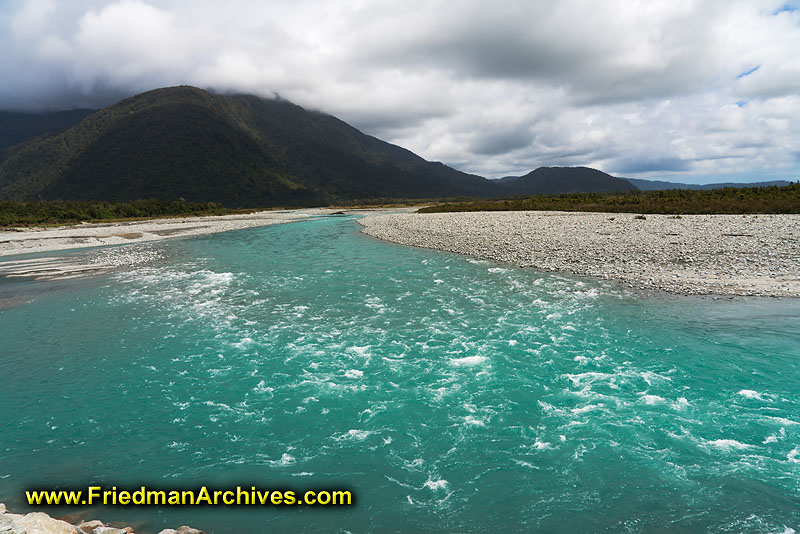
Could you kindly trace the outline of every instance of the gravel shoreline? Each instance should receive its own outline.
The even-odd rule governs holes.
[[[170,218],[127,222],[84,224],[51,228],[31,228],[0,231],[0,277],[39,280],[64,280],[97,275],[113,270],[149,264],[164,259],[161,250],[147,244],[166,239],[196,236],[305,220],[312,216],[386,213],[386,208],[345,209],[329,208],[309,208],[222,216]],[[39,253],[67,250],[63,255],[43,255]],[[110,245],[126,245],[140,244],[136,246],[114,246],[106,248],[95,248]],[[11,255],[24,255],[20,258],[3,258]],[[399,211],[408,211],[413,208],[399,208]],[[0,298],[0,310],[4,301]]]
[[[86,520],[81,513],[55,518],[43,512],[33,512],[25,514],[16,514],[8,512],[4,504],[0,502],[0,533],[5,534],[135,534],[134,527],[114,523],[106,524],[99,520]],[[206,534],[202,531],[188,526],[182,526],[176,529],[163,529],[157,534]]]
[[[544,271],[556,271],[621,281],[633,287],[683,294],[800,297],[800,215],[642,215],[613,213],[559,212],[525,211],[521,212],[475,212],[383,215],[359,219],[365,234],[395,243],[447,251]]]
[[[154,241],[171,238],[203,235],[247,228],[277,224],[305,219],[312,212],[319,214],[324,210],[271,211],[223,216],[192,217],[157,219],[128,222],[85,224],[52,228],[5,230],[0,232],[0,256],[54,251],[59,250]]]
[[[11,230],[0,232],[0,277],[39,280],[65,280],[97,275],[116,269],[145,265],[162,259],[161,251],[147,244],[159,240],[203,235],[247,228],[272,225],[307,219],[310,214],[325,214],[325,209],[314,210],[272,211],[224,216],[155,219],[140,221],[75,225],[55,228]],[[40,256],[36,254],[67,249],[88,249],[109,245],[127,245],[140,243],[136,246],[120,246],[67,253],[57,256]],[[7,259],[2,256],[25,254],[22,258]],[[0,309],[5,307],[0,299]]]

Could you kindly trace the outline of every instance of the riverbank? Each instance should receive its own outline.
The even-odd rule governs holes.
[[[273,225],[307,218],[311,212],[321,212],[320,208],[315,210],[269,211],[246,214],[219,216],[170,218],[127,222],[84,224],[51,228],[35,228],[13,229],[0,231],[0,256],[53,251],[78,248],[148,242],[172,238],[203,235],[253,227]]]
[[[150,243],[167,239],[198,236],[305,220],[313,216],[322,216],[383,213],[388,212],[407,212],[417,208],[310,208],[221,216],[187,217],[75,225],[52,228],[20,228],[0,231],[0,276],[41,280],[62,280],[96,275],[116,269],[145,265],[162,259],[162,252],[156,247],[146,246]],[[47,252],[68,251],[61,255],[46,255]],[[20,258],[6,259],[13,255],[25,255]],[[142,246],[108,246],[138,244]]]
[[[171,238],[198,236],[255,227],[266,226],[307,219],[311,213],[324,214],[324,209],[315,210],[271,211],[237,215],[157,219],[138,221],[74,225],[54,228],[37,228],[0,231],[0,276],[42,280],[60,280],[90,276],[116,269],[143,265],[161,259],[160,251],[145,244]],[[95,251],[79,253],[70,252],[63,255],[35,256],[4,260],[2,256],[89,248],[141,242],[142,246],[101,248]]]
[[[26,514],[16,514],[8,512],[4,504],[0,503],[0,532],[7,534],[135,534],[133,527],[116,524],[106,524],[98,520],[90,520],[80,519],[80,514],[76,515],[74,519],[70,517],[54,518],[43,512],[33,512]],[[186,526],[182,526],[177,529],[163,529],[158,534],[203,534],[202,531]]]
[[[642,215],[610,213],[520,211],[516,212],[477,212],[385,215],[360,219],[364,233],[391,242],[464,254],[476,257],[544,271],[556,271],[620,281],[635,287],[684,294],[699,294],[788,297],[800,297],[800,215]]]

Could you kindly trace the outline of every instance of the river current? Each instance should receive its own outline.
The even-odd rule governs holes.
[[[26,511],[25,488],[79,488],[84,485],[184,487],[246,485],[291,489],[348,488],[355,497],[355,506],[337,508],[97,507],[87,513],[106,521],[126,521],[145,533],[185,523],[212,533],[310,532],[369,533],[400,532],[696,532],[787,533],[800,531],[800,304],[797,300],[681,297],[635,291],[614,283],[513,268],[456,255],[389,244],[365,236],[351,217],[335,217],[159,243],[165,259],[159,263],[67,284],[56,284],[29,301],[0,311],[0,499],[13,511]]]

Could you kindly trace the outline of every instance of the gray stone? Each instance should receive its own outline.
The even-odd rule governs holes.
[[[75,534],[78,532],[76,527],[66,522],[55,519],[44,513],[40,512],[32,512],[16,520],[17,528],[21,527],[28,534]]]
[[[89,521],[83,521],[76,526],[86,534],[93,534],[95,530],[99,527],[105,526],[101,521],[97,520],[93,520]]]
[[[11,514],[0,514],[0,534],[26,534],[24,529],[18,527],[14,518],[8,516],[12,515]]]

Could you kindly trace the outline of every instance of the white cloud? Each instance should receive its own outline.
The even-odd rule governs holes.
[[[622,175],[708,180],[731,174],[735,178],[800,177],[800,148],[792,132],[800,131],[800,11],[781,1],[710,1],[675,0],[588,2],[580,0],[488,3],[480,0],[351,1],[76,0],[71,2],[33,0],[2,3],[0,10],[0,78],[0,108],[35,108],[109,104],[115,99],[155,87],[187,83],[227,91],[243,91],[269,96],[276,92],[304,106],[328,111],[373,134],[411,149],[427,158],[445,161],[465,171],[494,176],[525,172],[539,165],[589,165]]]

